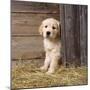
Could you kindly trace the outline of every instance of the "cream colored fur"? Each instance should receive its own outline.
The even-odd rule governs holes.
[[[44,48],[46,53],[45,58],[45,60],[44,65],[39,69],[47,71],[48,74],[54,73],[57,68],[58,68],[58,63],[61,57],[61,52],[60,54],[61,50],[61,46],[60,33],[60,22],[53,18],[47,18],[49,19],[45,19],[40,26],[39,31],[40,33],[43,37]]]

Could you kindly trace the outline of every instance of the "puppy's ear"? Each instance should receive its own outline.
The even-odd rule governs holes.
[[[39,28],[39,32],[41,36],[43,34],[42,30],[43,28],[42,23]]]

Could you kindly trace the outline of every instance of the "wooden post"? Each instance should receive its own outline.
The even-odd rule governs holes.
[[[65,5],[61,5],[59,6],[60,12],[60,17],[61,29],[61,36],[62,48],[62,53],[61,51],[62,55],[62,62],[65,67],[66,65],[66,46],[65,48],[66,43],[66,39],[65,36],[66,38],[65,33],[65,20],[63,19],[65,19],[64,6]]]
[[[81,58],[81,65],[85,65],[83,66],[87,65],[87,6],[79,6],[80,18],[80,44]]]
[[[75,66],[86,65],[87,63],[87,6],[75,5],[60,5],[60,14],[61,28],[61,32],[62,36],[61,34],[62,38],[61,36],[62,44],[62,48],[63,48],[62,50],[63,62],[65,66]]]

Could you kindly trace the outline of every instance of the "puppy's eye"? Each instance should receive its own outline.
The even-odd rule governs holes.
[[[49,27],[47,26],[46,24],[45,28]]]
[[[57,28],[53,26],[52,29],[56,29]]]

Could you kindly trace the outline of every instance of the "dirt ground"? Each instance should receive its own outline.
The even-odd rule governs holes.
[[[66,68],[62,66],[56,71],[56,73],[49,75],[48,75],[44,72],[40,71],[39,67],[43,64],[43,60],[20,60],[18,61],[12,61],[12,89],[23,88],[34,88],[49,87],[64,86],[82,85],[87,85],[88,82],[87,77],[87,67],[80,67],[74,68],[76,67]]]

